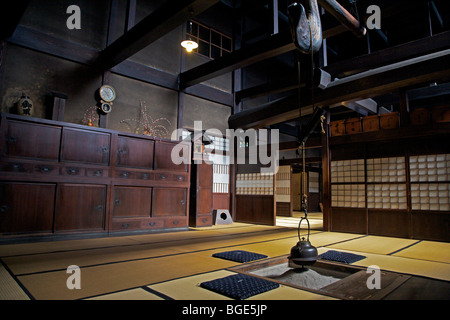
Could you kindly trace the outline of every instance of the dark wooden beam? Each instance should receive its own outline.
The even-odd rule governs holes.
[[[347,76],[359,72],[379,67],[385,65],[412,58],[426,54],[450,48],[450,30],[436,35],[396,46],[365,55],[339,62],[326,67],[323,69],[335,77]]]
[[[252,87],[236,92],[235,96],[236,100],[236,104],[250,98],[255,98],[288,91],[299,88],[299,84],[297,79],[288,79],[274,83],[268,83],[253,87]],[[304,87],[304,84],[300,85]]]
[[[183,89],[188,87],[208,80],[227,73],[276,56],[294,50],[295,46],[292,40],[290,33],[279,33],[256,43],[237,50],[227,55],[201,65],[197,67],[184,72],[180,74],[180,88]]]
[[[4,40],[12,36],[18,25],[30,1],[31,0],[16,0],[12,1],[4,1],[1,6],[0,13],[0,41]]]
[[[291,51],[296,50],[291,34],[288,32],[274,35],[260,41],[237,50],[225,56],[206,63],[184,72],[180,74],[180,88],[182,89],[211,79],[224,74],[282,54]],[[323,37],[326,38],[343,32],[347,29],[341,26],[336,27],[331,30],[327,30],[323,32]],[[288,88],[292,84],[287,84]]]
[[[96,62],[96,66],[102,70],[107,70],[117,65],[146,47],[166,34],[180,26],[192,17],[201,13],[218,2],[220,0],[179,0],[175,1],[168,1],[132,28],[121,37],[101,52],[99,58]]]
[[[330,106],[345,101],[351,101],[370,98],[389,93],[404,88],[439,80],[446,81],[450,78],[450,54],[448,50],[438,54],[435,54],[431,57],[425,57],[419,60],[410,61],[374,70],[351,79],[343,80],[339,80],[331,83],[326,90],[316,90],[315,97],[315,104],[318,106]],[[311,113],[313,104],[310,92],[304,88],[301,95],[302,99],[300,106],[296,94],[262,106],[246,110],[229,118],[229,124],[230,128],[237,129],[259,128],[294,119],[298,117],[300,107],[304,110],[303,114]]]

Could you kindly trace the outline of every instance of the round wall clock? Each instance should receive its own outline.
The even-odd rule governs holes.
[[[110,102],[114,101],[116,97],[116,93],[114,88],[113,87],[108,85],[105,85],[100,88],[100,96],[102,100],[106,102]]]

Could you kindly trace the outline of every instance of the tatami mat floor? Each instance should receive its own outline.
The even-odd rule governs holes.
[[[291,248],[298,240],[296,223],[293,227],[279,225],[275,227],[236,223],[226,226],[217,226],[163,234],[133,235],[118,237],[0,245],[0,300],[64,300],[85,299],[110,300],[220,300],[226,297],[199,287],[199,283],[223,277],[235,273],[229,269],[242,264],[212,257],[214,253],[235,250],[245,250],[266,255],[270,258],[288,255]],[[312,230],[310,240],[319,250],[319,254],[332,250],[363,254],[366,258],[354,264],[363,267],[377,265],[384,270],[410,274],[441,280],[450,281],[450,243],[414,240]],[[283,285],[277,289],[249,298],[261,300],[310,300],[333,299],[328,296]],[[68,273],[67,268],[73,265],[80,266],[81,290],[71,290],[67,288]]]

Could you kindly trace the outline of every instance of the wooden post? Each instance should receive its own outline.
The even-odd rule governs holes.
[[[326,119],[324,122],[324,128],[326,133],[322,135],[322,166],[323,188],[323,231],[331,231],[331,186],[330,163],[329,136],[330,113],[329,110],[326,115]]]
[[[405,88],[403,88],[399,90],[399,97],[400,117],[400,125],[401,127],[405,127],[409,125],[410,121],[409,112],[409,103],[408,94]]]

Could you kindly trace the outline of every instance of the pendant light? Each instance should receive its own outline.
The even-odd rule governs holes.
[[[184,40],[185,41],[181,42],[181,46],[186,49],[187,52],[190,53],[199,46],[198,43],[191,38],[192,32],[192,23],[193,22],[189,21],[189,29],[190,27],[188,39]]]

